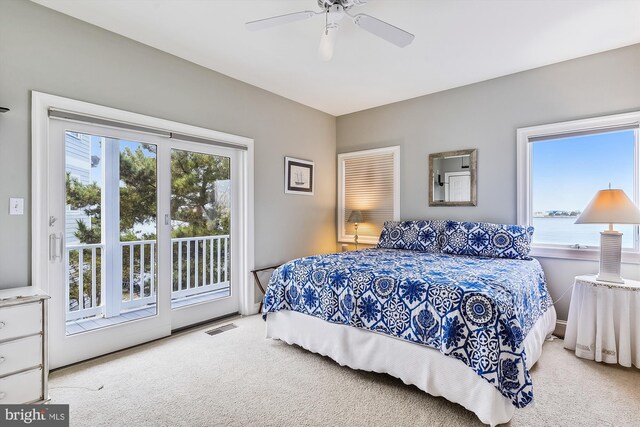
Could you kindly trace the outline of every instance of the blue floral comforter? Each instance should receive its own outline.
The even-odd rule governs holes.
[[[437,349],[445,355],[459,359],[494,386],[518,408],[527,406],[533,399],[532,381],[526,366],[526,356],[523,346],[524,339],[537,320],[552,303],[547,288],[543,271],[538,261],[461,256],[390,249],[366,249],[358,251],[300,258],[284,264],[273,273],[264,300],[263,315],[281,310],[292,310],[317,317],[333,323],[344,324],[385,334]]]

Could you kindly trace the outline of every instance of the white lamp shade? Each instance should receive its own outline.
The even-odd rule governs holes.
[[[623,190],[617,189],[605,189],[598,192],[574,223],[579,224],[588,224],[592,223],[613,224],[640,224],[640,210],[626,195]]]

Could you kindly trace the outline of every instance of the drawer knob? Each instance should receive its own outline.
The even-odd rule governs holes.
[[[4,392],[0,392],[0,400],[5,398],[6,397],[6,393]]]
[[[0,321],[0,329],[4,328],[6,325],[4,321]]]
[[[0,363],[3,363],[6,359],[5,357],[1,356],[0,357]]]

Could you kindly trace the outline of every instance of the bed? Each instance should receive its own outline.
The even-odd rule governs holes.
[[[273,272],[264,300],[263,315],[267,323],[267,337],[281,340],[329,357],[351,368],[390,374],[429,393],[460,404],[472,411],[486,424],[495,425],[510,421],[516,408],[524,408],[533,404],[533,386],[529,370],[540,356],[545,338],[555,328],[556,314],[547,290],[544,273],[537,260],[528,258],[529,244],[533,230],[517,226],[447,221],[408,221],[385,223],[378,248],[301,258],[286,263]],[[486,236],[479,239],[478,229]]]

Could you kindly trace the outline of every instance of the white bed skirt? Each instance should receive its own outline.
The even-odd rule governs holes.
[[[509,399],[503,396],[499,391],[462,362],[452,357],[445,356],[437,350],[385,335],[345,325],[331,323],[315,317],[287,310],[267,314],[266,338],[278,339],[290,344],[296,344],[312,352],[330,357],[341,365],[362,370],[388,374],[400,379],[405,383],[414,385],[431,395],[444,397],[448,400],[459,404],[476,414],[481,421],[492,426],[507,422],[512,418],[515,408]],[[544,340],[555,329],[556,313],[553,305],[537,322],[524,341],[528,367],[532,367],[541,354]]]

